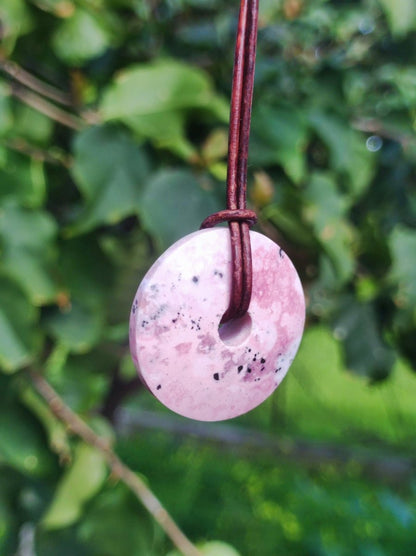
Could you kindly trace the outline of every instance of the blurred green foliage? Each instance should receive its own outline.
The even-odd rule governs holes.
[[[208,214],[224,207],[228,111],[238,2],[200,0],[2,0],[0,10],[0,554],[51,556],[162,556],[171,550],[166,538],[123,485],[113,485],[98,451],[73,437],[30,386],[24,370],[29,366],[39,367],[67,403],[101,433],[114,442],[114,412],[123,401],[122,389],[137,384],[127,348],[127,316],[138,281],[160,252],[184,234],[194,231]],[[308,303],[308,331],[290,375],[271,401],[235,423],[280,437],[328,442],[353,448],[365,444],[382,452],[394,448],[413,458],[416,435],[416,285],[416,5],[414,0],[260,0],[260,26],[249,167],[249,199],[259,215],[258,229],[280,243],[291,256],[303,280]],[[159,433],[139,436],[122,434],[115,446],[132,468],[144,474],[193,540],[203,542],[206,556],[246,555],[409,555],[414,547],[416,488],[414,481],[389,486],[364,473],[353,457],[344,466],[326,461],[312,468],[300,457],[294,466],[256,450],[249,455]],[[132,411],[165,411],[145,393],[132,397]]]

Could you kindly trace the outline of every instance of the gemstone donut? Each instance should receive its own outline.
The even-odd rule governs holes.
[[[130,320],[130,347],[133,360],[144,383],[159,401],[178,414],[201,421],[219,421],[239,416],[256,407],[272,394],[284,377],[295,356],[301,340],[305,317],[305,302],[300,280],[290,259],[278,245],[262,234],[250,232],[253,263],[253,292],[248,315],[219,328],[220,321],[228,306],[231,284],[231,257],[229,231],[225,228],[199,230],[183,238],[170,247],[152,266],[140,284],[133,303]]]

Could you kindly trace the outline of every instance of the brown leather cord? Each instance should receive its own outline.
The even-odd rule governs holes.
[[[241,317],[246,313],[249,307],[252,293],[252,260],[249,228],[256,220],[256,214],[246,208],[246,196],[247,164],[255,65],[258,15],[258,0],[241,0],[235,53],[231,102],[228,153],[227,186],[227,210],[221,211],[210,216],[202,223],[201,228],[210,227],[220,222],[229,221],[232,261],[232,281],[231,294],[229,306],[222,319],[222,323]]]
[[[228,222],[232,221],[239,222],[247,222],[250,226],[255,224],[257,220],[256,212],[248,209],[242,209],[230,210],[226,209],[213,214],[209,216],[205,219],[201,225],[201,229],[213,227],[218,224],[224,222]]]

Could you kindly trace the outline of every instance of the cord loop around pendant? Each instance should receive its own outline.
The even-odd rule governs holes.
[[[227,172],[227,209],[214,214],[205,219],[200,228],[211,227],[221,222],[229,221],[231,248],[232,276],[231,296],[229,306],[222,319],[223,323],[243,316],[248,311],[252,293],[252,262],[249,226],[255,223],[257,218],[255,212],[246,208],[246,190],[248,149],[250,130],[252,98],[253,94],[258,20],[258,0],[241,0],[236,42],[231,100]]]
[[[207,217],[201,224],[200,229],[210,228],[224,222],[246,222],[249,226],[253,226],[257,221],[257,215],[255,211],[248,209],[238,209],[232,210],[224,209],[226,210],[219,211]]]

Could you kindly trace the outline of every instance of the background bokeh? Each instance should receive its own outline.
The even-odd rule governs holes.
[[[129,356],[127,340],[129,307],[140,279],[159,254],[176,239],[197,229],[205,216],[225,207],[227,125],[238,2],[211,0],[2,0],[0,6],[0,483],[0,555],[8,556],[163,556],[176,554],[168,537],[125,484],[110,472],[98,447],[84,442],[56,417],[58,407],[39,394],[39,380],[46,379],[70,407],[149,485],[191,540],[212,556],[349,556],[396,556],[414,554],[416,543],[416,168],[416,3],[412,0],[260,0],[260,25],[249,166],[249,203],[259,214],[257,229],[279,243],[292,258],[303,281],[308,307],[307,325],[300,351],[287,378],[272,398],[250,414],[226,423],[203,424],[183,419],[166,410],[141,387]]]

